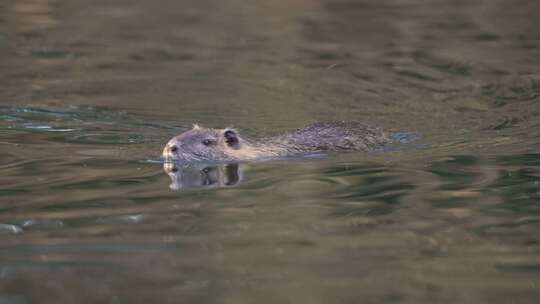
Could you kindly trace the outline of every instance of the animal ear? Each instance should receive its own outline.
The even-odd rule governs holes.
[[[234,130],[228,129],[226,129],[223,134],[225,139],[226,144],[230,147],[237,148],[238,148],[239,144],[239,140],[237,134]]]

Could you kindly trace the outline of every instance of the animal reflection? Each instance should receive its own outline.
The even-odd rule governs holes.
[[[216,164],[212,165],[199,163],[184,164],[180,164],[172,162],[164,162],[163,167],[164,171],[168,174],[171,179],[170,190],[177,191],[202,188],[213,188],[228,187],[236,185],[242,180],[242,172],[239,164],[235,163],[223,164]]]

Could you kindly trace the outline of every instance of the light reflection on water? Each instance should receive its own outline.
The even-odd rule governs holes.
[[[540,295],[540,143],[538,2],[525,0],[510,4],[504,1],[281,1],[244,3],[207,1],[115,2],[39,1],[0,3],[0,242],[0,303],[176,303],[180,302],[267,303],[536,303]],[[197,122],[210,127],[234,126],[251,137],[267,136],[313,121],[354,120],[381,126],[391,134],[396,143],[380,151],[232,164],[164,164],[158,161],[164,142]]]
[[[163,164],[163,168],[166,174],[168,174],[171,179],[170,189],[176,191],[194,189],[203,187],[207,188],[233,186],[238,184],[242,178],[242,170],[239,163],[221,164],[212,165],[195,163],[191,164],[179,164],[172,162],[167,162]]]

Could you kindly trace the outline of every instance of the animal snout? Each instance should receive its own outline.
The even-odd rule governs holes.
[[[171,148],[171,145],[166,145],[164,149],[163,150],[162,155],[162,159],[165,160],[169,159],[173,157],[173,152]],[[179,149],[175,146],[176,148],[174,152],[175,152]]]
[[[176,159],[180,150],[180,148],[176,142],[174,141],[169,141],[165,146],[162,153],[162,157],[161,157],[163,161],[168,161]]]

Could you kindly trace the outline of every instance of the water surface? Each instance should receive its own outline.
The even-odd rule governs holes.
[[[0,5],[0,303],[470,303],[536,303],[540,295],[540,28],[538,1],[415,1],[320,0],[302,1],[120,1],[7,0]],[[329,156],[222,165],[194,164],[174,168],[158,162],[163,144],[172,136],[189,129],[193,122],[212,127],[233,126],[250,137],[266,136],[314,122],[331,120],[359,121],[379,126],[404,142],[373,153],[342,153]]]

